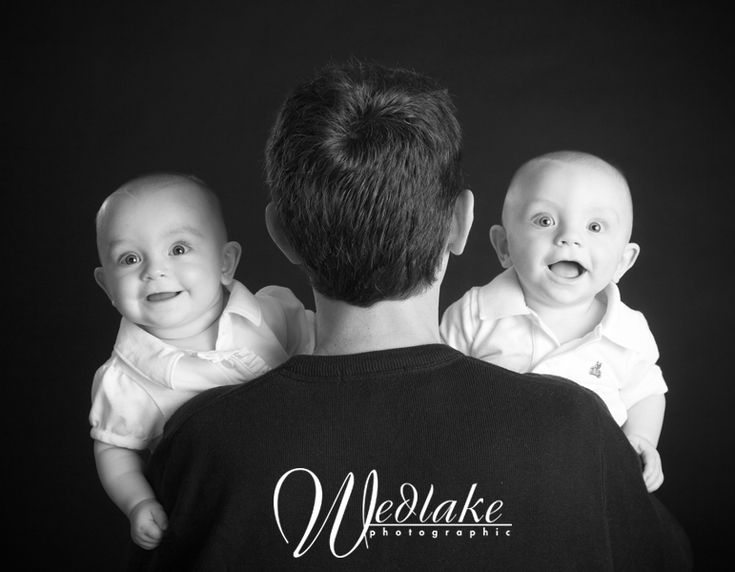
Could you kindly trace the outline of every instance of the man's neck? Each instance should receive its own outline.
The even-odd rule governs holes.
[[[439,285],[437,280],[434,285],[422,293],[403,300],[392,300],[378,302],[367,308],[360,307],[329,299],[315,292],[317,328],[317,341],[314,355],[342,355],[414,346],[441,342],[438,326],[438,301]]]

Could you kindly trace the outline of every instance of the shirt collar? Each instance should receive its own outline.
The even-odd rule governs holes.
[[[607,338],[620,346],[631,349],[640,349],[641,340],[637,338],[636,334],[639,330],[639,324],[637,320],[637,314],[631,311],[622,303],[620,295],[619,289],[615,283],[610,283],[602,293],[606,298],[606,311],[598,327],[601,335]]]
[[[223,311],[223,315],[234,314],[242,316],[252,322],[254,326],[259,326],[262,320],[262,314],[260,305],[257,299],[243,284],[234,279],[231,284],[226,287],[230,293],[227,303]]]
[[[125,318],[122,318],[114,348],[114,352],[118,358],[144,378],[168,387],[170,384],[171,374],[177,362],[184,353],[183,351],[162,341]]]
[[[119,358],[142,376],[165,386],[170,386],[171,375],[176,364],[181,357],[189,353],[162,341],[125,318],[122,317],[114,349]],[[240,316],[250,321],[257,327],[262,323],[262,313],[257,297],[238,281],[233,281],[227,288],[229,292],[227,303],[219,320],[218,335],[214,351],[222,351],[234,349],[233,316]]]
[[[516,273],[513,268],[509,268],[494,278],[491,282],[480,288],[478,300],[479,319],[492,321],[515,316],[527,316],[531,319],[539,320],[535,313],[527,305]],[[633,349],[639,347],[640,340],[635,339],[632,333],[639,330],[635,314],[627,309],[621,300],[619,289],[616,284],[610,283],[603,291],[602,295],[606,298],[606,311],[597,329],[600,335],[623,347]]]
[[[527,315],[532,313],[525,303],[523,292],[514,269],[509,268],[494,278],[491,282],[480,288],[478,300],[479,319],[492,321],[518,315]]]
[[[235,349],[235,321],[240,317],[244,318],[252,323],[256,327],[260,326],[263,318],[260,304],[255,296],[239,281],[234,280],[227,288],[230,293],[225,307],[219,320],[217,339],[215,345],[215,351],[225,351]]]

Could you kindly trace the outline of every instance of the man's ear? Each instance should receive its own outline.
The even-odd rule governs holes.
[[[452,254],[461,255],[464,250],[474,218],[474,196],[470,189],[464,189],[457,198],[455,203],[453,212],[450,232],[447,244],[448,249]]]
[[[300,265],[302,263],[301,259],[294,249],[287,238],[276,213],[274,204],[271,201],[267,206],[265,212],[266,226],[271,238],[276,245],[292,264]]]
[[[634,264],[640,253],[640,248],[638,244],[630,242],[626,245],[613,277],[613,282],[617,283],[622,277]]]
[[[513,266],[509,251],[509,246],[507,237],[507,233],[504,227],[496,224],[491,227],[489,233],[491,243],[495,251],[502,268],[506,269]]]
[[[228,241],[223,246],[223,263],[221,277],[221,283],[226,286],[232,282],[234,278],[235,272],[239,263],[242,251],[241,245],[235,241]]]
[[[96,267],[94,270],[94,277],[96,282],[109,298],[114,307],[115,303],[110,293],[106,284],[104,270],[102,267]]]

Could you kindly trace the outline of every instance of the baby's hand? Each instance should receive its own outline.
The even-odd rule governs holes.
[[[646,439],[638,435],[627,435],[629,441],[641,459],[643,466],[643,478],[648,492],[653,492],[659,488],[663,482],[664,478],[660,456],[656,448]]]
[[[129,518],[131,525],[131,535],[134,542],[138,545],[147,550],[155,548],[160,542],[164,532],[168,526],[167,517],[163,508],[155,499],[151,498],[140,502],[130,511]]]

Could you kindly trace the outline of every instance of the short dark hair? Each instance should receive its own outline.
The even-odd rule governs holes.
[[[448,236],[455,201],[462,189],[461,154],[461,130],[449,92],[432,79],[407,69],[391,69],[376,64],[353,61],[343,65],[331,65],[318,71],[315,76],[292,91],[279,111],[266,148],[266,177],[278,218],[290,242],[300,257],[313,288],[327,297],[365,307],[381,300],[406,298],[421,291],[434,282]]]

